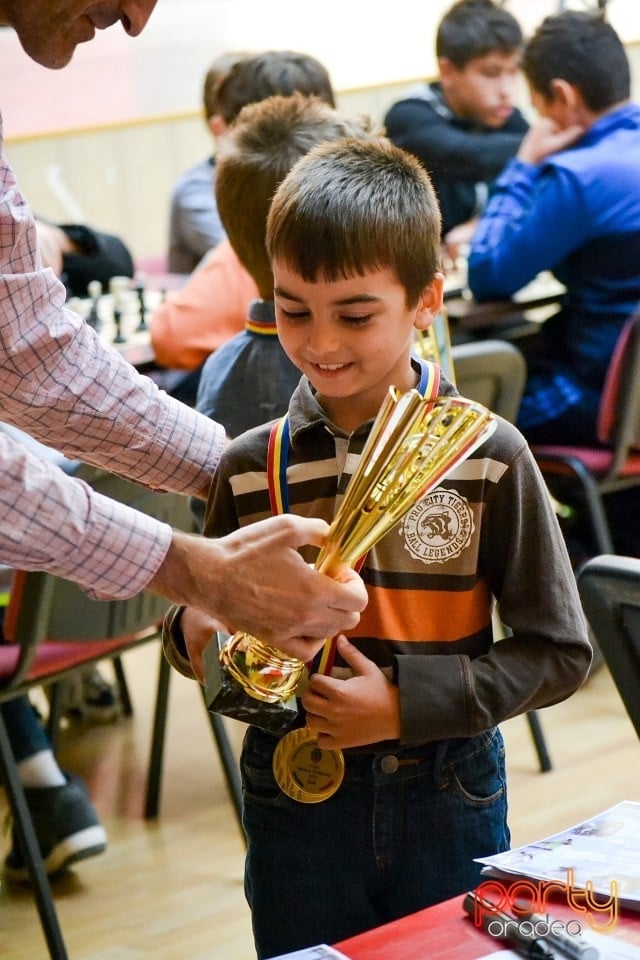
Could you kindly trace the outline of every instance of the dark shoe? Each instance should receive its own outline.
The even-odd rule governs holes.
[[[82,672],[80,676],[69,681],[68,698],[66,705],[65,712],[70,718],[84,720],[95,723],[111,723],[121,715],[121,707],[116,688],[105,679],[95,666]]]
[[[77,861],[97,855],[106,849],[107,841],[106,831],[99,821],[82,782],[79,778],[70,776],[66,784],[58,787],[28,788],[24,791],[47,874],[52,877]],[[5,874],[11,881],[30,882],[31,878],[14,825],[13,830],[13,845],[5,861]]]

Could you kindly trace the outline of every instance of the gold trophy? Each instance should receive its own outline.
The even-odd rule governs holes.
[[[315,564],[316,570],[336,578],[344,567],[353,567],[423,496],[438,485],[452,469],[469,456],[495,429],[495,419],[483,405],[458,397],[424,398],[415,388],[403,394],[391,387],[373,424],[356,469],[348,485]],[[221,635],[205,649],[205,690],[210,709],[279,733],[289,729],[298,712],[294,695],[305,668],[303,663],[241,631],[228,640]],[[323,799],[339,785],[341,758],[332,758],[319,748],[310,730],[298,727],[280,741],[274,765],[282,790],[308,803]],[[297,758],[294,763],[282,758],[288,751]]]

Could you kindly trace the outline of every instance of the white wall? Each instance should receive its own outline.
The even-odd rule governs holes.
[[[72,63],[61,71],[50,71],[35,64],[24,55],[12,30],[0,30],[0,69],[4,78],[1,101],[6,137],[11,139],[198,110],[202,78],[213,57],[228,49],[292,48],[316,55],[329,69],[337,90],[399,82],[434,73],[434,27],[452,0],[324,0],[312,4],[301,0],[160,0],[144,33],[133,41],[116,27],[98,35],[94,41],[78,48]],[[640,23],[637,12],[638,0],[610,0],[610,18],[625,40],[637,39]],[[508,0],[507,5],[528,32],[548,13],[556,11],[559,0]],[[574,6],[584,5],[583,0],[568,0]]]
[[[202,78],[212,58],[227,49],[291,48],[311,53],[327,64],[344,109],[366,112],[381,121],[387,106],[417,79],[435,73],[433,48],[435,25],[452,0],[325,0],[311,4],[298,0],[160,0],[142,37],[131,40],[115,27],[78,49],[72,64],[60,71],[47,70],[31,62],[21,49],[13,31],[0,28],[0,75],[4,77],[0,97],[7,153],[30,205],[42,215],[58,221],[83,220],[121,234],[139,257],[165,251],[169,192],[177,174],[209,152],[212,144],[200,115]],[[625,39],[632,39],[640,24],[637,0],[610,0],[610,20]],[[509,0],[508,5],[529,33],[545,14],[555,11],[558,0]]]

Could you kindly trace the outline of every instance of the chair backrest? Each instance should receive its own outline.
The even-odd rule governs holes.
[[[463,396],[481,403],[510,422],[515,422],[523,393],[526,379],[526,364],[523,356],[516,346],[509,342],[497,339],[488,339],[453,345],[451,350],[456,382],[459,391]]]
[[[601,443],[614,448],[614,460],[609,475],[620,473],[632,448],[640,448],[640,309],[635,314],[628,319],[621,331],[607,373],[601,399],[597,427],[598,438]]]
[[[53,641],[102,641],[131,637],[160,622],[169,605],[168,600],[147,591],[127,600],[94,601],[74,583],[47,573],[34,571],[16,571],[4,622],[4,632],[7,642],[20,644],[21,649],[18,665],[8,685],[15,686],[25,678],[41,643]],[[73,475],[85,480],[97,491],[181,529],[193,530],[193,521],[186,497],[178,494],[155,492],[111,474],[79,464]]]
[[[614,555],[599,555],[586,562],[577,572],[577,583],[585,614],[637,734],[640,739],[640,559]]]

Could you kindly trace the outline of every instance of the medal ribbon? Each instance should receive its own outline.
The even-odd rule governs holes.
[[[287,473],[290,433],[288,415],[286,414],[271,427],[268,445],[267,462],[268,485],[270,506],[273,516],[289,512],[289,503],[287,479]],[[413,358],[420,366],[420,378],[417,389],[421,396],[433,400],[437,399],[440,382],[440,367],[436,364],[415,356]],[[325,675],[330,673],[335,659],[337,640],[335,636],[327,639],[321,651],[314,657],[315,670],[311,667],[310,672],[317,672]],[[367,558],[365,553],[355,565],[354,569],[359,572]]]

